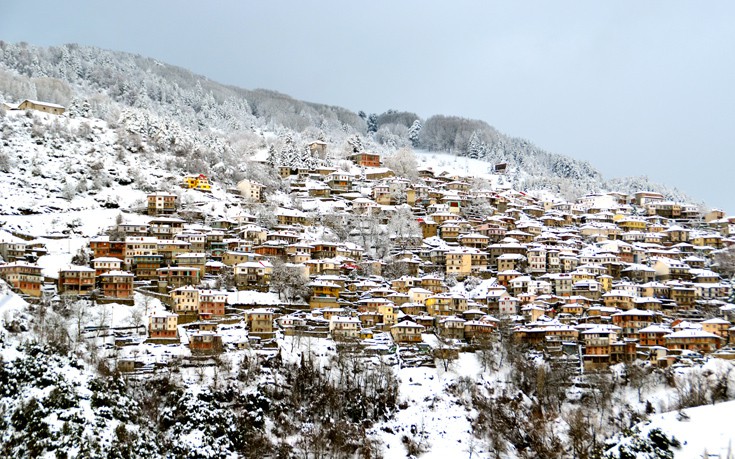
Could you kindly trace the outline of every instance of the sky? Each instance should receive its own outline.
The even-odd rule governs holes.
[[[589,161],[608,178],[637,175],[678,188],[697,200],[735,215],[735,195],[732,184],[735,171],[735,2],[728,0],[698,2],[671,0],[573,0],[441,1],[429,0],[313,1],[254,1],[222,0],[206,2],[188,0],[131,2],[3,0],[0,4],[0,40],[46,46],[73,43],[136,53],[186,68],[219,82],[251,89],[268,88],[300,99],[377,113],[390,109],[412,111],[425,118],[438,113],[484,120],[505,134],[526,139],[546,150]]]

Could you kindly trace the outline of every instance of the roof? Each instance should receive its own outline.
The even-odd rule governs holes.
[[[392,326],[391,325],[391,329],[404,328],[406,328],[425,329],[425,327],[412,321],[408,320],[409,321],[404,321],[399,323]]]
[[[721,339],[719,336],[699,329],[684,329],[679,331],[673,332],[664,337],[668,339],[672,338],[674,339],[687,338],[712,338]]]

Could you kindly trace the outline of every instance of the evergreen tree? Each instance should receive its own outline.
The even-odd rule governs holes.
[[[419,137],[422,126],[420,120],[415,120],[409,129],[408,134],[408,138],[414,148],[417,148],[419,145]]]
[[[378,128],[378,119],[377,114],[373,113],[368,116],[367,121],[367,132],[369,133],[373,133],[377,132]]]
[[[353,154],[354,153],[359,153],[363,151],[364,151],[364,149],[361,138],[360,139],[359,135],[356,134],[350,137],[349,137],[347,141],[350,146],[351,146]]]
[[[473,159],[480,159],[482,150],[482,143],[476,130],[471,135],[468,143],[467,148],[466,156]]]
[[[279,165],[280,159],[274,145],[271,144],[269,147],[268,154],[266,161],[271,167],[275,167]]]

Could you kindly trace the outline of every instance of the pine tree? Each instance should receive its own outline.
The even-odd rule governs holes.
[[[482,156],[480,156],[482,148],[482,143],[476,130],[471,135],[467,147],[466,156],[473,159],[478,159]]]
[[[367,121],[367,132],[369,133],[373,133],[377,132],[378,128],[378,119],[376,114],[374,113],[373,113],[368,116]]]
[[[266,161],[271,167],[275,167],[279,165],[279,156],[273,144],[272,143],[269,147],[268,154]]]
[[[361,138],[360,139],[359,135],[355,134],[347,139],[348,144],[350,145],[353,153],[359,153],[363,151],[364,151],[364,149]]]
[[[408,134],[408,138],[414,148],[417,148],[419,145],[419,136],[422,126],[420,120],[415,120],[412,125],[409,129]]]

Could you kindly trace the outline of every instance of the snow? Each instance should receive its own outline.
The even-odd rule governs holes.
[[[727,454],[735,447],[735,430],[730,420],[735,409],[735,400],[712,405],[708,405],[681,410],[687,417],[683,417],[676,411],[651,416],[650,423],[645,423],[641,429],[644,434],[655,428],[660,428],[668,435],[673,435],[682,443],[681,448],[674,450],[674,457],[678,459],[686,459],[700,457],[706,452],[712,457],[728,458]]]
[[[410,429],[415,426],[420,435],[423,431],[426,436],[423,441],[427,452],[421,455],[422,459],[441,459],[457,457],[460,451],[465,452],[471,436],[470,414],[464,406],[446,392],[446,387],[454,383],[462,376],[476,378],[480,372],[480,366],[475,355],[470,353],[461,353],[457,361],[451,363],[449,371],[444,371],[439,363],[436,368],[421,367],[415,368],[400,368],[399,372],[401,401],[407,403],[407,407],[398,411],[394,419],[379,426],[378,433],[385,445],[383,451],[385,457],[405,457],[405,449],[401,441],[403,435],[412,436]],[[384,432],[385,427],[390,428],[394,433]]]

